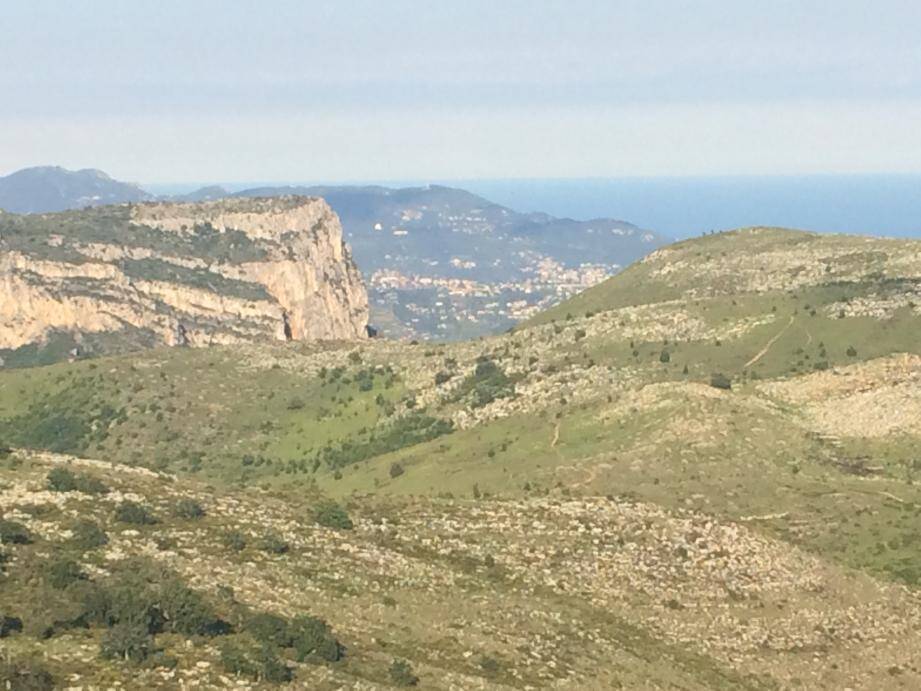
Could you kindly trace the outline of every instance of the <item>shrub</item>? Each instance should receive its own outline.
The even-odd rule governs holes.
[[[180,634],[214,636],[227,633],[229,626],[215,615],[211,607],[202,595],[188,587],[177,577],[170,577],[161,585],[159,596],[159,608],[170,630]]]
[[[246,548],[247,542],[245,536],[238,531],[231,531],[223,536],[222,541],[225,547],[235,552],[241,551]]]
[[[174,508],[174,515],[179,518],[192,520],[201,518],[206,514],[200,503],[193,499],[188,498],[184,498],[179,500]]]
[[[108,487],[98,479],[84,474],[77,474],[66,468],[56,467],[47,474],[47,484],[49,491],[66,492],[77,491],[89,494],[104,494],[109,491]]]
[[[389,669],[390,678],[394,685],[399,686],[414,686],[418,684],[419,679],[414,673],[409,663],[404,660],[394,659]]]
[[[669,363],[670,361],[670,355],[669,351],[663,349],[660,354],[660,355],[659,359],[661,363]]]
[[[277,650],[271,644],[259,643],[244,637],[238,637],[224,642],[221,648],[221,660],[224,670],[230,674],[241,675],[256,681],[263,681],[275,683],[282,683],[292,680],[292,671],[279,659]]]
[[[394,463],[390,465],[389,474],[391,478],[396,478],[405,473],[403,466],[399,463]]]
[[[0,543],[7,544],[28,544],[32,542],[32,536],[29,530],[19,522],[3,519],[0,522]]]
[[[55,467],[47,475],[47,485],[49,490],[60,492],[69,492],[76,490],[76,477],[74,473],[67,469],[62,467]]]
[[[108,539],[106,534],[95,522],[84,519],[75,524],[72,530],[73,536],[71,539],[72,544],[77,548],[83,551],[89,550],[108,544]]]
[[[290,629],[297,660],[301,662],[312,658],[332,662],[339,660],[342,655],[342,647],[333,635],[330,627],[324,620],[310,616],[302,616],[296,618],[292,623]]]
[[[259,544],[259,548],[265,552],[277,554],[284,554],[288,552],[290,548],[289,544],[279,536],[273,533],[268,533],[264,535]]]
[[[115,515],[115,519],[121,522],[138,525],[151,525],[158,522],[151,512],[148,507],[132,501],[124,501],[116,508]]]
[[[318,506],[313,517],[318,525],[339,530],[349,530],[353,529],[354,525],[344,508],[332,501],[327,501]]]
[[[291,398],[288,402],[286,406],[288,410],[302,410],[305,406],[305,402],[299,397],[296,396]]]
[[[12,633],[17,633],[22,631],[23,627],[21,619],[12,616],[0,615],[0,639],[8,636]]]
[[[134,622],[118,623],[111,627],[104,635],[101,642],[101,653],[104,658],[113,659],[122,659],[136,663],[144,661],[151,652],[153,645],[153,639],[142,623]]]
[[[106,583],[106,587],[97,593],[96,614],[108,626],[118,623],[140,625],[147,633],[157,633],[163,629],[164,619],[159,607],[158,596],[151,585],[145,578],[144,569],[138,566],[133,566]]]
[[[67,559],[52,562],[46,569],[45,580],[52,588],[61,590],[75,582],[85,579],[85,575],[75,561]]]
[[[440,371],[435,374],[434,378],[434,382],[436,386],[446,383],[452,379],[453,375],[450,373],[444,371]]]
[[[711,377],[710,385],[715,388],[727,390],[731,389],[731,380],[725,375],[721,373],[713,373]]]
[[[853,346],[849,346],[846,351],[847,356],[852,357],[856,357],[857,355],[857,351]]]
[[[24,662],[13,662],[5,661],[0,664],[0,688],[18,691],[52,691],[56,686],[54,677],[40,664],[32,661]]]
[[[290,647],[293,643],[293,638],[287,620],[280,616],[269,613],[262,612],[256,614],[249,618],[245,625],[245,630],[260,642],[267,643],[283,648]]]

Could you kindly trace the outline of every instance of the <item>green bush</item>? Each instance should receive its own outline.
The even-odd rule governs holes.
[[[265,552],[276,554],[286,554],[290,549],[290,545],[279,536],[273,533],[268,533],[263,536],[259,543],[259,549]]]
[[[142,623],[134,622],[127,622],[114,624],[103,636],[100,646],[102,657],[110,659],[122,659],[136,663],[144,661],[152,653],[153,639]]]
[[[72,534],[71,543],[78,549],[84,551],[90,550],[108,544],[108,538],[105,532],[95,523],[89,520],[84,519],[77,522],[72,529]]]
[[[275,614],[261,612],[250,617],[245,624],[245,630],[260,642],[267,643],[283,648],[292,647],[293,639],[287,620]]]
[[[177,577],[168,577],[159,588],[159,608],[168,630],[186,635],[211,636],[221,635],[228,632],[229,626],[215,615],[212,608],[202,595],[188,587]]]
[[[390,478],[394,479],[404,474],[405,470],[400,463],[393,463],[390,467],[389,472]]]
[[[342,530],[349,530],[353,529],[354,525],[344,508],[332,501],[327,501],[319,505],[316,509],[314,515],[314,519],[317,524],[333,529]]]
[[[663,349],[660,354],[660,355],[659,359],[661,363],[669,363],[670,361],[670,355],[669,351]]]
[[[227,673],[243,676],[258,682],[284,683],[292,679],[292,671],[279,657],[277,649],[270,644],[258,642],[247,636],[237,636],[223,642],[220,648],[222,666]]]
[[[57,590],[61,590],[78,581],[87,578],[80,567],[75,561],[68,559],[62,559],[51,562],[46,568],[45,579],[49,586]]]
[[[158,522],[151,512],[149,508],[145,506],[132,501],[124,501],[116,508],[115,515],[115,520],[126,523],[137,525],[151,525]]]
[[[413,672],[412,668],[408,662],[404,660],[394,659],[389,669],[390,678],[394,685],[399,686],[414,686],[418,684],[419,678]]]
[[[32,542],[32,536],[29,530],[22,524],[18,522],[10,520],[2,519],[0,522],[0,543],[7,544],[28,544]]]
[[[330,627],[324,620],[310,616],[302,616],[294,619],[290,626],[290,631],[297,660],[301,662],[312,659],[334,662],[340,659],[342,655],[342,647],[333,635]]]
[[[174,508],[174,516],[184,519],[193,520],[201,518],[205,516],[205,512],[200,503],[193,499],[188,498],[184,498],[179,500]]]
[[[89,494],[104,494],[109,491],[108,487],[100,480],[84,474],[77,474],[64,467],[56,467],[47,474],[47,484],[49,491],[66,492],[77,491]]]

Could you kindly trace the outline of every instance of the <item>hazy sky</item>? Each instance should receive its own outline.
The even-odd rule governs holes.
[[[921,171],[921,3],[917,0],[636,0],[462,0],[219,1],[3,0],[0,24],[0,174],[37,163],[102,168],[117,177],[146,182],[199,181],[367,180],[766,173]]]

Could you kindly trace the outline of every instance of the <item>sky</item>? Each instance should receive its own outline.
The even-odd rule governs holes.
[[[916,0],[722,0],[463,0],[338,0],[334,2],[221,0],[4,0],[0,18],[0,175],[30,165],[101,168],[117,178],[141,182],[421,180],[828,173],[921,172],[921,3]]]

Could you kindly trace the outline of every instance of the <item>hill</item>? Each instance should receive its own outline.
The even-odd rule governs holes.
[[[83,573],[106,588],[136,554],[175,571],[232,629],[186,648],[182,631],[154,632],[155,646],[176,659],[177,673],[216,686],[227,672],[219,651],[229,643],[253,646],[250,618],[259,612],[324,618],[346,649],[343,660],[300,665],[295,647],[272,647],[303,686],[396,685],[388,670],[394,659],[407,660],[425,688],[506,688],[915,688],[920,684],[921,556],[917,549],[921,492],[915,478],[921,434],[921,316],[916,299],[921,243],[820,235],[760,228],[709,236],[661,249],[609,281],[510,333],[482,340],[434,345],[371,340],[355,344],[301,343],[152,351],[0,373],[0,438],[16,449],[2,468],[5,513],[34,534],[33,545],[8,547],[10,587],[0,591],[0,604],[25,622],[20,605],[41,583],[39,554],[67,554],[68,522],[89,514],[116,546],[73,558]],[[16,660],[53,647],[93,679],[170,674],[160,659],[151,670],[98,657],[107,624],[77,630],[64,622],[48,641],[13,633]],[[59,463],[104,480],[112,489],[103,499],[45,491],[48,472]],[[153,526],[119,525],[115,512],[123,497],[146,504],[161,522]],[[337,500],[355,525],[338,531],[316,525],[319,507]],[[175,507],[183,496],[205,509],[202,519],[177,518]],[[262,550],[267,528],[289,545],[285,554]],[[243,532],[242,549],[232,553],[221,535]]]
[[[0,215],[0,358],[9,365],[47,362],[77,354],[114,352],[156,345],[202,345],[248,341],[364,338],[367,321],[367,295],[342,237],[338,219],[325,203],[315,198],[288,197],[266,200],[242,199],[190,204],[148,203],[39,215]]]
[[[45,213],[94,206],[151,200],[152,196],[136,185],[115,180],[99,170],[89,169],[72,171],[53,166],[45,166],[22,169],[4,177],[0,177],[0,209],[14,213]]]

